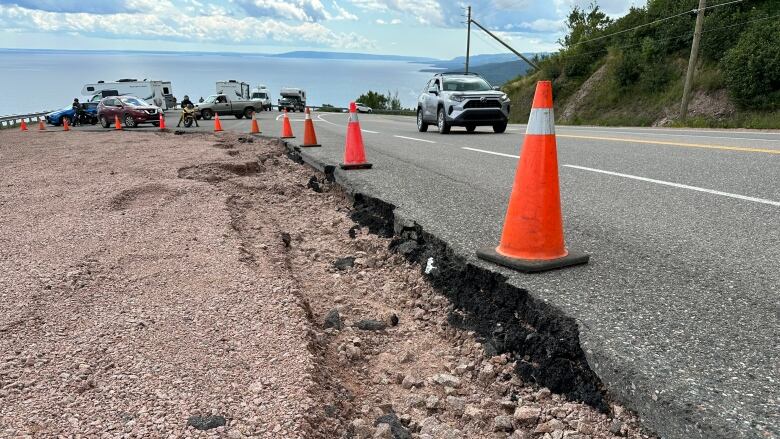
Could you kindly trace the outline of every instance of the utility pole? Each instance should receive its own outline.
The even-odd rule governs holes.
[[[699,4],[697,12],[697,16],[695,24],[695,28],[692,45],[682,98],[680,114],[680,119],[685,120],[687,116],[690,93],[693,83],[694,72],[697,61],[705,11],[706,5],[706,0],[699,0]]]
[[[470,50],[470,44],[471,22],[471,13],[472,9],[470,5],[467,8],[467,27],[468,25],[467,38],[466,58],[465,67],[465,72],[467,73],[469,72]]]

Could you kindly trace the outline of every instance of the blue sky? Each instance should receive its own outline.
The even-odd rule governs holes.
[[[99,49],[259,52],[276,53],[297,50],[353,51],[367,53],[406,55],[449,58],[463,54],[465,43],[464,5],[469,4],[474,8],[474,18],[498,33],[517,49],[524,52],[550,51],[555,49],[563,28],[562,20],[574,5],[586,6],[590,0],[238,0],[0,0],[0,48]],[[621,16],[633,5],[644,5],[644,0],[599,0],[599,5],[610,15]],[[500,53],[506,51],[483,34],[477,33],[473,39],[473,53]]]

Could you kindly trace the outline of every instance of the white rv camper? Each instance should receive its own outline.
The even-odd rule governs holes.
[[[106,96],[127,95],[135,96],[144,100],[165,110],[175,108],[175,99],[172,93],[171,81],[151,81],[147,80],[139,81],[135,79],[121,79],[115,82],[111,82],[99,81],[93,84],[86,84],[81,91],[82,95],[90,96],[92,101],[97,101]]]
[[[250,86],[247,82],[232,80],[228,80],[226,81],[220,81],[216,82],[216,94],[222,94],[230,96],[231,100],[250,100]]]
[[[266,111],[270,110],[272,106],[272,102],[270,97],[270,93],[265,85],[261,85],[252,90],[251,96],[251,100],[256,101],[260,101],[262,110]]]

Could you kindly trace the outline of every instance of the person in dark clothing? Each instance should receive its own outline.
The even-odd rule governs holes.
[[[183,101],[182,99],[181,106],[182,112],[178,124],[177,122],[177,127],[180,127],[181,123],[183,122],[185,113],[185,109],[186,109],[190,106],[194,107],[194,105],[187,95],[185,95]],[[193,117],[193,121],[194,121],[196,126],[199,126],[197,120],[197,118]]]
[[[72,109],[74,110],[74,114],[73,119],[71,125],[75,126],[80,124],[81,115],[82,115],[84,111],[78,99],[79,98],[74,98],[74,100],[72,104]]]

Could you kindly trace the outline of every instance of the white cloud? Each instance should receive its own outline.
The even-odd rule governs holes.
[[[12,31],[33,31],[55,33],[74,33],[90,37],[148,40],[164,40],[255,45],[272,42],[285,44],[300,43],[316,46],[353,49],[365,49],[374,47],[375,43],[353,33],[337,33],[318,23],[306,22],[290,24],[271,18],[237,17],[227,15],[191,16],[178,12],[175,8],[162,5],[163,13],[137,14],[124,13],[100,15],[84,13],[59,13],[27,9],[15,6],[0,9],[0,26]]]

